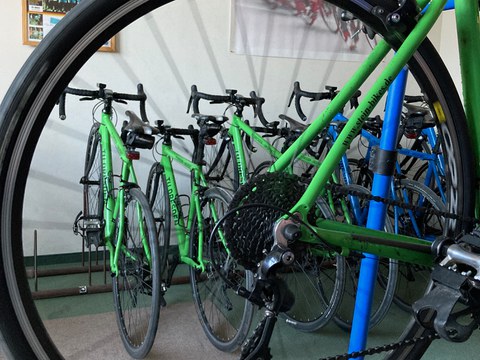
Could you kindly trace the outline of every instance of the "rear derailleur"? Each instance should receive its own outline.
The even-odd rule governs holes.
[[[434,329],[442,339],[454,342],[464,342],[470,337],[473,331],[479,327],[480,321],[480,229],[462,236],[454,242],[444,238],[437,239],[433,244],[433,248],[439,260],[432,273],[432,286],[431,291],[412,305],[416,320],[427,329]]]
[[[264,317],[255,330],[253,334],[246,342],[242,348],[241,360],[270,360],[272,357],[270,351],[269,344],[279,313],[288,311],[292,308],[295,298],[293,294],[288,288],[286,283],[281,279],[276,276],[276,271],[284,265],[290,265],[294,260],[294,254],[288,249],[286,239],[296,235],[296,229],[292,222],[287,220],[287,226],[281,228],[280,234],[276,231],[275,242],[271,250],[260,264],[257,274],[257,279],[254,289],[248,296],[249,300],[255,304],[265,308],[265,312]]]

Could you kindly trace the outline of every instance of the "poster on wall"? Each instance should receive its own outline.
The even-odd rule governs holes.
[[[82,0],[22,0],[23,16],[23,44],[36,46],[63,17],[78,4]],[[105,45],[100,48],[100,51],[107,51],[112,52],[116,51],[116,40],[114,36]]]
[[[375,39],[370,39],[357,19],[345,20],[345,16],[340,9],[322,0],[233,0],[232,5],[230,49],[233,53],[251,55],[311,59],[355,61],[361,61],[370,53],[375,43]]]

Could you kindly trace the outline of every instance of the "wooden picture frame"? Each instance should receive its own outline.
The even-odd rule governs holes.
[[[67,12],[74,8],[81,0],[22,0],[22,12],[23,44],[34,46],[38,45],[45,35],[65,16]],[[101,51],[116,52],[116,35],[103,46],[99,50]]]

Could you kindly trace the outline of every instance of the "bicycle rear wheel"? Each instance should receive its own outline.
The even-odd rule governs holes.
[[[202,255],[206,270],[190,267],[190,279],[194,301],[200,322],[210,342],[220,350],[230,352],[237,350],[246,338],[249,330],[253,315],[253,304],[236,294],[235,289],[225,283],[223,279],[225,277],[236,285],[251,289],[253,285],[253,273],[240,266],[227,252],[224,244],[215,237],[214,243],[207,245],[206,243],[215,224],[215,217],[217,221],[227,210],[232,197],[221,188],[213,188],[205,191],[205,200],[202,211],[203,223],[203,234],[204,242]],[[191,229],[190,244],[190,256],[193,260],[198,257],[199,243],[198,245],[199,227],[195,219]],[[220,276],[216,271],[212,263],[215,263],[222,273]]]
[[[151,210],[145,195],[137,188],[125,190],[125,209],[122,247],[118,263],[119,273],[114,277],[113,286],[114,301],[116,310],[116,317],[121,337],[126,349],[131,356],[137,359],[142,359],[149,353],[154,342],[158,325],[161,303],[159,255],[156,237],[155,224]],[[117,221],[116,233],[117,237],[119,229],[121,222]]]

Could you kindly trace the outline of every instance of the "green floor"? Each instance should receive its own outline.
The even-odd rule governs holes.
[[[318,359],[326,355],[332,355],[346,351],[348,344],[348,335],[332,324],[315,333],[304,333],[296,331],[280,319],[277,323],[270,345],[272,350],[273,359]],[[45,321],[67,318],[75,319],[83,316],[99,314],[112,313],[114,309],[111,293],[103,293],[38,300],[36,304],[39,312]],[[469,342],[462,344],[454,344],[439,340],[435,342],[435,346],[422,358],[426,359],[452,359],[456,357],[464,359],[479,359],[480,345],[477,332]],[[380,345],[391,341],[402,329],[398,324],[402,324],[406,318],[406,314],[397,308],[393,306],[386,319],[377,327],[373,330],[369,340],[369,346]],[[69,288],[88,284],[88,278],[86,274],[59,276],[38,279],[38,290],[48,290],[54,288]],[[171,309],[175,309],[174,305],[183,305],[193,308],[191,293],[189,284],[171,286],[167,293],[166,299]],[[209,359],[207,355],[212,347],[204,337],[195,330],[205,352],[196,354],[198,359]],[[192,335],[187,331],[190,325],[183,325],[183,330],[173,335],[178,338],[184,336],[186,342],[191,341]],[[93,278],[93,284],[103,284],[103,274],[96,274]],[[198,321],[192,309],[190,320],[197,326]],[[258,311],[252,329],[262,314],[262,311]],[[171,328],[168,324],[164,324],[162,332],[167,332]],[[96,326],[85,328],[85,332],[95,331]],[[238,354],[228,354],[228,358],[239,358]],[[180,271],[178,275],[186,275],[185,269]],[[104,359],[116,358],[105,354]],[[366,357],[372,359],[379,358],[378,356]],[[175,320],[175,314],[169,318]],[[162,335],[157,341],[162,342]],[[165,318],[161,315],[161,322]],[[111,326],[116,327],[114,321]],[[107,282],[111,280],[107,276]],[[69,331],[67,326],[65,332]]]

